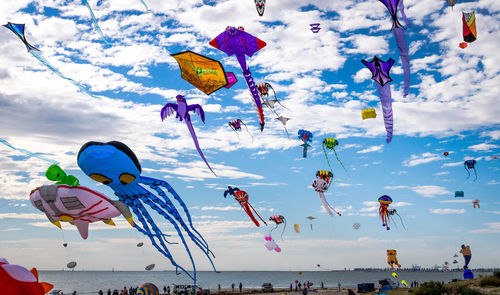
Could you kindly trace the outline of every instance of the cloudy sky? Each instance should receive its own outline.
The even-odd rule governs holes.
[[[1,0],[0,23],[25,23],[27,40],[58,70],[88,88],[92,97],[50,71],[26,51],[22,42],[9,30],[0,28],[0,137],[15,146],[58,161],[63,169],[79,178],[81,184],[116,198],[110,189],[91,180],[77,166],[76,153],[86,141],[122,141],[132,148],[143,165],[143,175],[168,181],[187,204],[198,230],[202,233],[216,255],[215,264],[219,270],[315,270],[317,263],[330,269],[386,266],[385,249],[397,249],[400,263],[406,268],[415,263],[425,267],[452,261],[461,244],[470,244],[473,254],[472,267],[499,266],[500,220],[500,162],[494,159],[500,155],[500,53],[500,9],[495,0],[459,1],[452,10],[444,0],[406,0],[406,13],[413,27],[406,29],[412,70],[410,94],[404,99],[402,69],[387,10],[378,0],[269,0],[263,17],[259,17],[252,0],[146,0],[149,12],[139,0],[88,0],[108,43],[93,28],[88,8],[79,1],[43,0]],[[54,226],[29,202],[30,190],[50,182],[43,177],[49,163],[0,145],[0,254],[13,263],[45,269],[61,269],[71,260],[78,261],[77,269],[96,270],[139,270],[154,262],[159,270],[174,270],[142,234],[131,228],[122,217],[115,218],[116,227],[92,223],[88,240],[82,240],[73,226],[63,223],[63,232]],[[274,110],[291,120],[286,124],[291,140],[271,111],[265,108],[266,126],[260,133],[252,100],[236,60],[207,44],[228,26],[242,27],[268,44],[247,61],[256,81],[271,83],[283,105]],[[221,61],[227,71],[235,72],[239,82],[230,89],[223,88],[208,97],[181,78],[178,66],[170,54],[191,50]],[[384,60],[392,57],[396,62],[391,71],[394,118],[394,139],[387,145],[380,102],[370,73],[360,61],[376,55]],[[282,242],[276,234],[282,253],[270,253],[264,246],[264,236],[273,226],[256,228],[234,199],[222,195],[229,184],[248,191],[250,202],[266,220],[272,214],[284,215],[288,222]],[[195,114],[192,121],[205,156],[219,177],[212,174],[199,157],[185,124],[172,118],[161,121],[160,110],[165,103],[174,102],[176,94],[184,94],[190,104],[202,104],[206,117],[205,125]],[[336,177],[325,197],[343,216],[328,217],[311,185],[316,171],[329,168],[320,142],[326,137],[339,139],[338,155],[350,173],[344,171],[330,150],[329,157]],[[386,194],[392,197],[407,230],[397,217],[389,232],[380,224],[377,197]],[[478,39],[463,50],[457,46],[462,40],[461,11],[476,11]],[[303,159],[297,130],[310,129],[314,137],[307,159]],[[237,135],[226,123],[238,117],[246,123],[253,138],[244,131]],[[191,269],[183,246],[171,245],[175,261]],[[199,270],[211,268],[203,253],[190,244]],[[469,179],[462,163],[468,159],[476,159],[477,180]],[[152,215],[163,230],[177,238],[171,224],[160,216]],[[375,107],[377,119],[361,120],[361,109]],[[317,35],[310,31],[310,23],[321,23]],[[453,198],[456,190],[465,191],[465,198]],[[480,199],[481,209],[471,207],[473,199]],[[301,234],[293,232],[293,224],[300,224]],[[135,246],[140,240],[146,243],[142,249]],[[354,222],[361,225],[358,230],[353,229]],[[311,222],[304,217],[317,217]]]

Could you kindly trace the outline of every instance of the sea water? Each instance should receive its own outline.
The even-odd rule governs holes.
[[[201,288],[216,290],[219,283],[224,290],[230,288],[233,282],[237,291],[240,281],[244,288],[260,288],[263,283],[272,283],[274,287],[281,287],[288,288],[292,282],[294,289],[296,280],[302,283],[309,281],[314,284],[312,288],[319,288],[322,281],[326,287],[337,287],[339,281],[343,287],[353,287],[360,283],[373,283],[377,286],[379,280],[386,278],[394,279],[390,270],[384,271],[309,271],[300,272],[294,271],[223,271],[219,273],[206,271],[197,271],[197,283]],[[62,290],[66,294],[71,294],[74,290],[79,294],[96,294],[100,290],[104,291],[138,286],[146,282],[154,283],[161,289],[165,286],[176,284],[193,284],[191,280],[184,274],[177,275],[172,271],[76,271],[39,271],[39,281],[54,284],[54,290]],[[413,281],[423,282],[430,281],[448,282],[454,279],[463,279],[463,270],[444,272],[421,272],[396,270],[400,280],[404,280],[409,284]],[[491,275],[492,272],[474,272],[475,277]]]

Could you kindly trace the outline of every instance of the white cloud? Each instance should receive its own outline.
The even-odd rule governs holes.
[[[376,146],[371,146],[362,150],[357,151],[357,153],[361,154],[373,152],[377,152],[382,150],[384,146],[385,145],[378,145]]]
[[[402,165],[404,166],[411,167],[440,160],[443,160],[443,157],[440,155],[427,152],[426,153],[422,153],[420,156],[416,155],[412,155],[411,154],[410,159],[403,161]]]
[[[498,145],[486,143],[480,143],[482,144],[478,144],[470,146],[469,145],[469,149],[477,152],[478,151],[488,151],[492,149],[495,149],[500,148],[500,146]]]
[[[467,211],[464,209],[455,209],[445,208],[443,209],[429,209],[430,212],[434,214],[441,214],[439,215],[448,214],[463,214]]]
[[[493,222],[491,223],[484,223],[485,226],[486,224],[486,228],[480,229],[478,229],[470,231],[472,233],[479,234],[486,233],[500,233],[500,222]]]

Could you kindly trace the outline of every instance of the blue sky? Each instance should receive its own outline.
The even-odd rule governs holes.
[[[65,170],[79,178],[80,183],[115,198],[112,191],[86,177],[76,165],[76,154],[84,142],[120,140],[130,146],[142,163],[143,175],[167,180],[187,203],[197,227],[216,254],[215,264],[219,270],[317,270],[316,263],[330,269],[386,266],[385,249],[397,249],[400,263],[405,267],[441,265],[451,260],[461,244],[470,244],[473,255],[470,267],[492,267],[500,265],[498,250],[500,227],[499,169],[500,125],[498,93],[500,89],[500,10],[494,0],[459,1],[452,10],[444,0],[405,0],[406,13],[413,26],[406,31],[410,50],[411,78],[410,96],[402,97],[403,75],[388,13],[380,1],[269,0],[263,17],[259,17],[252,0],[205,1],[146,1],[151,11],[146,11],[139,0],[89,1],[109,44],[105,44],[92,26],[87,8],[78,1],[30,1],[6,0],[0,3],[0,22],[26,23],[27,40],[63,73],[88,87],[98,98],[88,96],[72,84],[54,75],[27,53],[23,44],[8,29],[0,29],[0,137],[15,145],[57,160]],[[29,203],[29,191],[48,182],[43,173],[49,164],[36,158],[28,158],[2,145],[0,151],[0,253],[13,263],[45,269],[61,269],[70,260],[78,261],[77,269],[117,269],[140,270],[152,262],[161,270],[174,268],[142,236],[119,217],[115,227],[92,223],[88,240],[82,240],[74,227],[63,223],[63,234]],[[279,121],[265,108],[266,128],[260,133],[254,107],[237,61],[207,44],[228,26],[241,26],[268,44],[247,62],[257,82],[269,81],[287,110],[278,106],[277,112],[292,119],[286,124],[292,138],[289,142]],[[240,81],[230,89],[223,88],[208,97],[180,78],[178,64],[169,54],[191,50],[221,61]],[[386,145],[382,113],[374,82],[360,61],[376,55],[384,60],[392,57],[396,62],[391,71],[395,137]],[[250,202],[266,220],[272,213],[286,216],[288,225],[283,240],[278,240],[282,253],[269,252],[264,246],[264,236],[273,226],[256,228],[234,199],[222,197],[228,184],[248,191]],[[200,103],[206,112],[206,125],[195,115],[192,120],[203,151],[218,178],[208,170],[197,153],[185,124],[169,118],[162,123],[159,111],[164,104],[175,101],[176,94],[184,94],[189,104]],[[317,193],[310,187],[316,170],[329,169],[320,143],[326,136],[339,139],[338,154],[349,172],[347,176],[330,151],[329,155],[336,178],[325,197],[343,215],[331,218],[322,208]],[[384,229],[378,217],[378,196],[390,195],[407,228]],[[461,13],[476,10],[478,40],[461,50]],[[307,159],[302,158],[301,142],[295,139],[298,129],[308,129],[315,135]],[[255,140],[243,131],[239,139],[226,123],[238,117],[246,123]],[[476,159],[477,181],[469,180],[462,164],[465,159]],[[174,259],[189,269],[189,262],[182,247],[173,245]],[[208,260],[191,244],[198,268],[209,270]],[[361,109],[375,107],[377,119],[361,120]],[[170,224],[154,214],[165,233],[174,233]],[[321,32],[313,35],[308,24],[320,22]],[[454,199],[456,189],[465,191],[464,199]],[[472,208],[472,199],[480,199],[481,209]],[[301,234],[293,232],[293,224],[300,224]],[[316,216],[311,230],[308,215]],[[351,227],[357,221],[362,226],[357,231]],[[134,246],[140,241],[146,242],[142,249]],[[70,245],[62,248],[63,239]]]

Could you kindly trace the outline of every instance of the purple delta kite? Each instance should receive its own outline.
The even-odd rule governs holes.
[[[385,126],[387,134],[387,143],[391,143],[393,132],[393,120],[392,99],[390,86],[388,83],[392,81],[389,75],[390,70],[395,61],[391,58],[385,62],[381,60],[376,56],[369,63],[365,60],[360,61],[372,72],[372,78],[376,83],[377,88],[381,102],[383,113]]]
[[[409,56],[407,42],[406,37],[404,32],[404,28],[399,21],[397,17],[397,11],[399,7],[403,18],[407,26],[412,27],[406,16],[404,10],[404,5],[403,0],[378,0],[384,4],[390,13],[393,21],[392,28],[395,37],[403,68],[404,78],[404,88],[403,97],[405,97],[409,94],[410,76],[410,71]]]
[[[234,28],[234,27],[228,26],[225,31],[221,33],[208,44],[224,52],[229,56],[236,55],[238,61],[242,69],[244,77],[246,81],[253,98],[255,107],[257,109],[261,131],[263,131],[265,123],[263,109],[258,90],[251,73],[246,64],[245,54],[250,57],[257,51],[266,46],[265,42],[248,33],[245,32],[243,27]]]
[[[217,176],[208,163],[203,154],[199,145],[196,134],[192,125],[191,119],[189,113],[191,111],[197,113],[200,117],[203,123],[205,122],[205,117],[204,112],[201,106],[197,104],[188,105],[185,98],[181,95],[176,95],[177,103],[168,103],[163,107],[161,111],[161,115],[162,121],[170,115],[175,113],[177,118],[181,121],[184,120],[189,130],[197,150],[203,160],[212,173]]]

